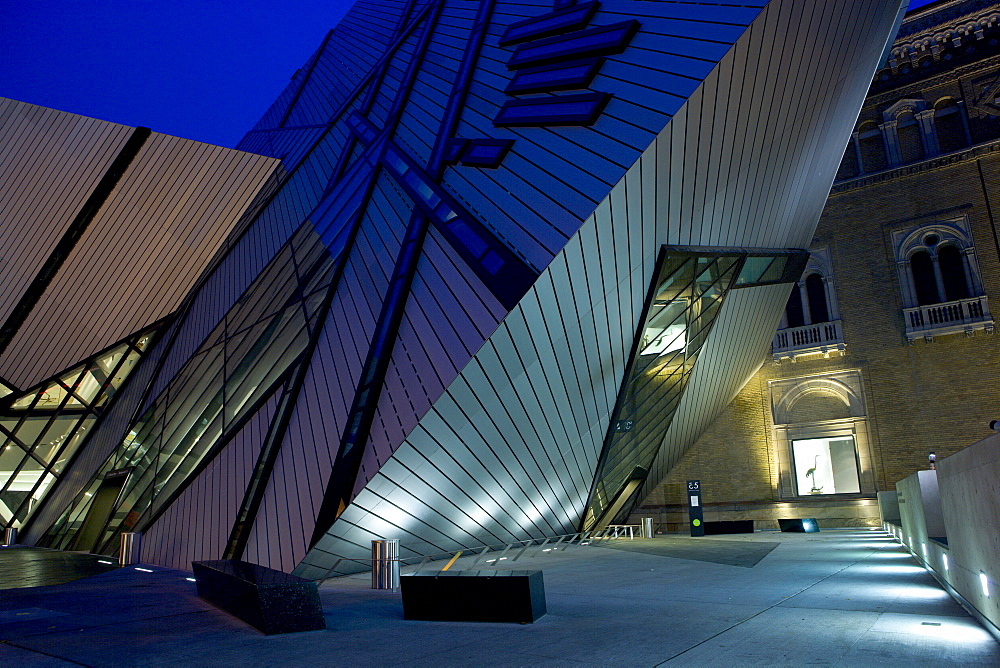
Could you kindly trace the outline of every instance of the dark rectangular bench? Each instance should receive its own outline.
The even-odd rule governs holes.
[[[729,521],[708,521],[704,522],[704,529],[705,535],[716,535],[746,533],[754,533],[754,520],[731,520]]]
[[[542,571],[466,571],[413,573],[400,578],[404,618],[408,620],[505,622],[531,623],[546,613],[546,607]]]
[[[266,634],[274,634],[325,629],[326,625],[316,583],[305,579],[255,564],[238,560],[212,560],[192,563],[198,595],[202,598],[251,625]]]
[[[778,519],[780,530],[783,532],[820,532],[816,518],[803,518],[799,519]]]

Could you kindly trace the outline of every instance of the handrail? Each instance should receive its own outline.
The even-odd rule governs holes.
[[[464,547],[458,550],[427,555],[419,555],[411,557],[403,557],[399,559],[401,567],[413,565],[417,566],[410,573],[420,572],[429,562],[454,558],[458,555],[465,553],[478,555],[467,568],[475,567],[487,553],[500,551],[499,557],[486,563],[498,564],[502,560],[507,560],[506,554],[515,547],[521,548],[510,561],[515,561],[524,556],[528,549],[537,543],[538,550],[528,558],[536,556],[542,552],[565,550],[573,545],[588,545],[591,539],[609,538],[607,529],[601,532],[587,531],[548,537],[528,539],[501,544],[487,545],[483,544],[471,547]],[[360,573],[371,568],[372,559],[367,559],[343,557],[336,560],[323,577],[315,579],[320,584],[331,578],[340,565],[346,562],[365,566]]]

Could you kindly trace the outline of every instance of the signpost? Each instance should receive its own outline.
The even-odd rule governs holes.
[[[688,506],[690,529],[690,535],[693,537],[705,536],[703,516],[702,495],[700,480],[688,480],[687,485]]]

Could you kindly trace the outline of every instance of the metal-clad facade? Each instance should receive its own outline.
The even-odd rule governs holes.
[[[198,550],[178,549],[176,527],[204,508],[226,508],[232,531],[222,553],[311,577],[355,569],[340,560],[365,558],[371,538],[401,538],[404,557],[573,532],[581,525],[595,482],[662,246],[786,249],[808,244],[872,73],[899,16],[899,2],[879,0],[819,4],[777,0],[740,3],[613,0],[559,10],[578,17],[560,31],[532,33],[532,20],[553,11],[550,5],[489,0],[357,2],[239,146],[283,160],[282,185],[241,235],[220,246],[210,272],[184,300],[134,422],[139,435],[126,436],[79,490],[92,489],[117,462],[131,462],[136,481],[151,475],[172,492],[153,499],[129,491],[107,524],[108,540],[135,518],[147,534],[145,559],[174,566]],[[787,296],[787,285],[735,289],[723,304],[669,425],[646,484],[661,476],[754,371]],[[201,433],[183,419],[184,411],[214,425],[278,389],[282,398],[267,410],[267,435],[256,456],[240,445],[242,422]],[[32,529],[44,544],[68,546],[88,503],[78,494],[49,526]],[[178,441],[178,428],[202,439],[174,469],[141,454]],[[182,388],[201,368],[219,376],[211,392],[189,397]],[[299,308],[301,329],[283,357],[272,350]],[[208,483],[230,468],[254,480],[249,486]],[[254,430],[265,431],[262,405],[255,402]],[[220,345],[225,347],[225,368],[211,366]],[[150,422],[165,405],[170,407],[160,428]],[[516,81],[530,82],[532,93],[517,93]],[[244,376],[258,383],[247,395]]]
[[[144,145],[116,187],[87,228],[26,321],[0,357],[0,375],[20,387],[27,387],[173,312],[189,292],[265,180],[275,168],[274,161],[263,157],[154,133]]]

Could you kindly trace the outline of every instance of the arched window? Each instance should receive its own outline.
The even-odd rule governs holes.
[[[806,279],[806,291],[809,304],[810,319],[813,324],[829,322],[830,320],[826,294],[826,288],[822,277],[816,273],[812,273]]]
[[[793,288],[786,306],[786,315],[787,327],[792,328],[804,326],[805,322],[803,305],[799,289],[795,286]]]
[[[862,169],[867,173],[883,170],[889,167],[882,134],[877,124],[872,121],[867,121],[860,126],[858,136],[859,149],[861,154],[862,164]]]
[[[963,217],[913,228],[896,230],[892,235],[903,300],[903,317],[906,337],[911,343],[920,337],[930,342],[936,336],[963,332],[969,336],[978,330],[993,331],[993,324],[982,282],[967,218]]]
[[[817,354],[828,357],[832,354],[844,354],[845,348],[833,280],[833,270],[829,247],[811,249],[810,256],[801,278],[793,288],[786,305],[785,313],[772,345],[772,353],[776,361]]]
[[[949,244],[938,249],[938,261],[947,302],[970,298],[969,288],[966,275],[965,263],[961,252],[956,246]]]
[[[923,306],[941,302],[938,292],[934,266],[930,253],[925,250],[919,250],[910,256],[910,267],[917,304]]]
[[[967,145],[967,140],[961,108],[955,98],[943,98],[935,104],[934,124],[941,152],[945,153],[957,150]]]
[[[921,132],[918,122],[911,111],[905,111],[897,116],[897,134],[901,160],[903,164],[923,159],[925,154]]]

